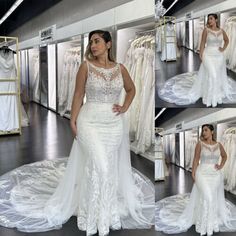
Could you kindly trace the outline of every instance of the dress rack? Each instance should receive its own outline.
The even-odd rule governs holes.
[[[165,16],[161,18],[160,19],[158,22],[158,26],[164,28],[161,31],[162,45],[162,49],[164,44],[165,50],[165,54],[166,62],[169,61],[176,61],[177,59],[177,55],[176,57],[172,59],[168,59],[167,54],[167,44],[174,44],[176,48],[176,53],[177,51],[177,47],[176,30],[176,17],[172,16]],[[174,34],[173,36],[167,35],[167,24],[169,23],[173,23],[174,27]]]
[[[160,181],[165,180],[165,163],[164,150],[163,146],[164,146],[163,142],[163,138],[161,138],[163,136],[160,136],[160,137],[161,142],[154,144],[157,146],[155,152],[155,181]],[[163,128],[155,127],[155,134],[159,134],[162,135],[164,131],[164,129]]]
[[[149,35],[155,35],[155,29],[152,29],[143,31],[138,31],[134,34],[136,34],[136,36],[140,36],[144,35],[142,36]]]
[[[16,88],[14,92],[10,92],[4,91],[0,92],[0,96],[16,96],[17,98],[17,103],[18,121],[19,125],[18,128],[12,130],[8,130],[6,131],[0,130],[0,135],[16,134],[20,134],[20,136],[22,132],[21,127],[21,116],[20,89],[20,75],[19,56],[19,44],[18,37],[12,37],[4,36],[0,36],[0,45],[7,46],[11,45],[15,47],[16,51],[15,50],[16,56],[16,77],[12,78],[0,78],[0,88],[2,82],[16,82]]]

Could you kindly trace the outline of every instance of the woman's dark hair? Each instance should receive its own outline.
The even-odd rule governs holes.
[[[94,57],[91,51],[90,44],[91,37],[95,34],[97,34],[101,37],[102,37],[105,42],[106,43],[111,42],[111,46],[108,50],[108,58],[109,60],[114,62],[115,61],[112,53],[112,39],[111,35],[109,31],[99,30],[95,30],[90,32],[88,37],[89,41],[89,42],[86,49],[85,56],[87,60],[95,59],[94,58]]]
[[[203,124],[202,126],[202,130],[203,132],[203,128],[206,127],[210,129],[212,131],[214,131],[215,130],[213,125],[211,124]],[[216,140],[214,136],[214,134],[213,132],[212,139],[213,141],[217,141]],[[201,136],[202,138],[202,133]]]
[[[209,15],[208,13],[207,20],[207,25],[209,25],[208,21],[210,16],[212,16],[216,19],[214,20],[218,20],[218,15],[214,13],[210,13]],[[219,28],[218,22],[216,22],[216,26]]]

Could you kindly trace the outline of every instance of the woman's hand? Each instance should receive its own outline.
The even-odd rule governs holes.
[[[117,104],[114,104],[112,110],[114,111],[112,112],[118,113],[115,115],[121,115],[119,114],[124,113],[128,110],[123,106],[121,106]]]
[[[73,135],[74,138],[77,139],[77,130],[76,121],[70,121],[70,124]]]
[[[195,181],[195,173],[192,172],[192,176],[194,183]]]
[[[199,55],[201,62],[202,60],[202,56],[203,56],[201,52]]]
[[[217,164],[215,166],[216,171],[217,170],[221,170],[223,167],[221,165]]]
[[[222,52],[224,52],[224,48],[220,47],[219,46],[219,51]]]

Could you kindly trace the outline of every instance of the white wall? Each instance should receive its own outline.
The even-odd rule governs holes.
[[[175,125],[183,122],[183,129],[190,129],[195,127],[200,126],[205,123],[213,123],[225,121],[235,119],[236,121],[236,108],[208,108],[210,109],[202,108],[189,108],[178,114],[161,125],[161,128],[164,128],[164,133],[174,133],[175,131]]]
[[[122,29],[117,31],[117,43],[118,41],[117,47],[116,58],[118,62],[123,63],[124,63],[125,57],[125,56],[130,45],[130,40],[135,39],[136,31],[137,33],[138,29]]]
[[[183,8],[179,11],[175,13],[175,16],[179,18],[185,16],[185,14],[190,12],[193,11],[195,12],[200,11],[204,9],[208,8],[219,3],[221,3],[226,1],[228,0],[195,0],[195,1],[191,3],[185,7]],[[180,1],[182,0],[178,0]]]
[[[38,34],[39,30],[47,27],[51,25],[56,24],[57,26],[55,40],[59,40],[67,38],[81,34],[89,32],[92,30],[100,28],[108,28],[114,26],[118,26],[123,24],[132,22],[144,19],[149,19],[154,17],[154,0],[145,0],[145,5],[143,0],[135,0],[109,9],[97,14],[92,14],[92,16],[88,17],[89,13],[85,14],[81,14],[86,17],[73,23],[65,25],[66,20],[66,16],[70,16],[70,11],[63,12],[62,17],[63,20],[55,20],[59,18],[55,11],[55,19],[51,16],[59,4],[45,12],[35,19],[27,23],[11,34],[19,37],[20,41],[19,49],[22,49],[32,47],[40,44]],[[91,2],[97,2],[92,7],[95,13],[96,6],[100,9],[104,2],[108,2],[108,0],[99,0],[99,7],[96,5],[98,1],[92,0],[87,0],[88,4],[80,5],[80,11],[85,10],[85,12]],[[117,1],[111,0],[113,1],[109,1],[110,5],[105,5],[111,7],[111,3],[117,2],[122,2],[121,0]],[[68,2],[73,0],[63,0]],[[62,9],[59,9],[61,12],[62,14]],[[49,17],[46,15],[49,14]]]
[[[185,14],[191,12],[192,12],[192,17],[195,18],[212,13],[218,13],[226,11],[230,9],[235,9],[236,7],[236,1],[234,0],[195,0],[194,2],[185,7],[179,11],[175,13],[176,18],[177,16],[177,21],[180,20],[180,21],[185,19]]]
[[[75,0],[63,0],[58,3],[34,18],[17,29],[10,34],[13,36],[17,36],[22,41],[38,36],[40,30],[46,28],[51,25],[56,24],[57,28],[61,28],[67,25],[80,21],[84,19],[100,13],[118,6],[128,2],[132,0]],[[107,19],[108,21],[113,19]]]

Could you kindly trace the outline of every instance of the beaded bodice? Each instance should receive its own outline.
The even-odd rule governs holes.
[[[201,141],[201,153],[200,160],[201,164],[217,164],[219,161],[220,156],[220,152],[219,143],[217,143],[213,145],[209,145]]]
[[[86,84],[85,89],[87,101],[88,102],[114,103],[119,102],[120,95],[124,85],[123,84],[123,78],[121,72],[120,66],[118,63],[112,68],[107,69],[99,67],[96,66],[91,63],[87,62],[88,71],[88,75]]]
[[[223,33],[221,29],[217,31],[214,31],[208,28],[207,29],[207,39],[206,41],[207,47],[220,47],[222,46],[223,38]]]

